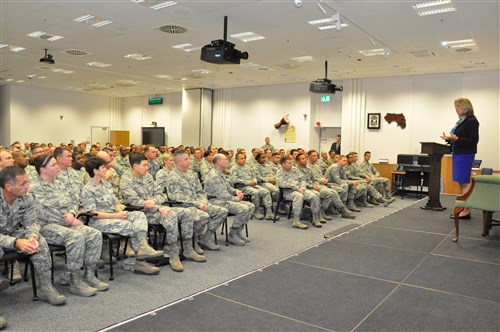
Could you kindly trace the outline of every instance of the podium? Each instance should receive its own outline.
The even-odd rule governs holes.
[[[428,203],[420,208],[427,210],[442,211],[446,209],[446,207],[443,207],[440,202],[440,186],[441,164],[441,160],[444,154],[448,154],[451,153],[451,148],[447,145],[440,144],[432,142],[421,142],[421,153],[429,155],[430,166],[429,183],[428,187],[429,195]]]

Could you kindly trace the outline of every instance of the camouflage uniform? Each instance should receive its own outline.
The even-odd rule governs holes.
[[[124,172],[129,169],[132,167],[130,167],[130,163],[128,157],[129,156],[124,157],[118,156],[113,159],[116,161],[116,164],[121,166]]]
[[[328,168],[330,165],[331,167],[331,163],[329,160],[328,163],[323,160],[324,159],[319,158],[316,162],[316,164],[320,167],[322,174],[324,174]]]
[[[166,193],[167,179],[170,175],[171,170],[168,170],[167,168],[163,168],[159,170],[156,175],[156,182],[160,187],[163,193]]]
[[[191,212],[182,208],[170,208],[172,211],[163,216],[158,210],[166,200],[166,196],[162,192],[161,188],[154,180],[150,173],[141,178],[134,177],[131,171],[127,171],[122,177],[120,184],[121,191],[126,203],[135,206],[145,207],[144,206],[146,200],[155,200],[156,204],[152,209],[143,209],[149,224],[160,224],[166,229],[166,240],[167,244],[171,244],[176,243],[179,235],[177,224],[179,219],[181,226],[181,231],[184,239],[192,238],[193,234],[193,216]]]
[[[204,182],[206,175],[211,171],[209,170],[213,169],[213,164],[205,159],[202,159],[200,167],[200,169],[201,178]]]
[[[74,199],[75,193],[61,186],[61,182],[55,180],[51,183],[46,182],[40,177],[32,184],[31,191],[40,206],[38,213],[38,218],[39,222],[42,227],[40,232],[46,239],[48,243],[66,246],[66,264],[69,271],[73,272],[78,270],[84,266],[86,267],[95,266],[100,258],[102,247],[102,234],[96,229],[83,225],[72,226],[66,224],[64,214],[71,213],[77,216],[79,208],[79,200]]]
[[[154,160],[148,160],[148,172],[153,178],[154,180],[156,177],[156,173],[160,170],[161,166],[157,159],[152,159]]]
[[[363,160],[359,165],[360,169],[364,172],[363,173],[370,177],[372,177],[376,176],[376,178],[372,178],[370,182],[381,194],[383,193],[382,184],[385,189],[387,193],[390,189],[390,184],[389,179],[381,177],[379,177],[379,173],[376,169],[369,161]]]
[[[124,201],[120,188],[121,177],[120,176],[114,168],[110,168],[107,172],[106,175],[107,177],[105,181],[111,185],[114,194],[117,198],[120,203],[123,203]],[[88,180],[87,185],[89,182],[93,182]]]
[[[263,187],[269,191],[272,197],[276,200],[279,193],[279,189],[276,185],[269,182],[270,180],[275,179],[275,175],[272,169],[270,164],[267,163],[263,164],[258,163],[254,169],[255,174],[258,182]]]
[[[314,194],[320,198],[320,204],[322,212],[325,212],[330,206],[333,202],[334,194],[333,190],[329,189],[324,186],[320,186],[318,181],[314,177],[311,169],[308,164],[306,167],[301,167],[299,164],[296,169],[301,173],[306,184],[306,189]],[[313,189],[314,186],[318,186],[319,192]]]
[[[198,173],[202,172],[201,171],[202,159],[198,160],[193,157],[192,160],[191,162],[190,160],[190,168],[193,172]]]
[[[54,179],[54,181],[58,181],[62,187],[64,187],[70,191],[72,195],[72,199],[76,200],[78,202],[82,188],[83,190],[84,183],[84,177],[81,173],[70,167],[65,170],[60,169],[57,175]]]
[[[172,171],[167,179],[167,189],[168,197],[173,200],[181,203],[181,205],[193,213],[195,222],[194,229],[195,236],[199,237],[203,232],[205,225],[207,225],[207,229],[212,232],[215,232],[227,217],[228,211],[224,208],[208,203],[207,196],[194,172],[188,169],[185,173],[181,172],[175,167]],[[207,212],[203,211],[198,208],[201,203],[209,204]]]
[[[292,168],[288,173],[284,169],[279,170],[276,176],[278,187],[284,188],[284,198],[288,200],[292,200],[292,211],[295,219],[299,218],[302,211],[303,202],[304,200],[309,201],[310,207],[312,211],[314,220],[318,220],[319,218],[320,198],[310,190],[307,190],[307,185],[301,172],[296,168]],[[304,195],[297,191],[300,189],[304,189]]]
[[[261,198],[265,207],[267,211],[272,209],[272,199],[269,190],[257,184],[253,186],[248,185],[249,182],[253,180],[257,181],[253,168],[247,164],[242,166],[235,164],[231,170],[231,181],[233,185],[239,184],[243,184],[243,187],[239,188],[244,194],[252,196],[252,201],[256,208],[256,209],[260,206],[260,202]]]
[[[130,236],[132,249],[137,252],[139,244],[137,236],[138,232],[147,232],[148,225],[146,216],[141,212],[138,211],[128,212],[127,220],[115,219],[108,219],[92,218],[88,225],[97,229],[102,232],[119,234],[125,236]],[[116,206],[119,202],[113,192],[112,186],[104,180],[97,184],[92,180],[82,189],[81,199],[83,207],[85,211],[103,211],[112,213],[116,212]]]
[[[352,164],[348,164],[344,167],[346,175],[349,180],[355,180],[359,181],[358,187],[359,186],[361,186],[366,188],[367,194],[371,196],[377,200],[381,198],[382,198],[382,196],[371,184],[366,181],[364,172],[361,169],[357,164],[353,163]]]
[[[40,235],[40,227],[37,220],[38,209],[31,194],[16,199],[11,207],[6,201],[2,190],[0,190],[0,259],[4,253],[3,249],[7,251],[18,249],[13,247],[16,238],[28,239],[32,237],[36,238],[39,244],[39,252],[30,256],[39,280],[42,285],[51,283],[51,270],[52,262],[50,256],[50,252],[45,238]]]
[[[340,186],[343,191],[339,195],[344,203],[349,202],[361,197],[366,196],[366,188],[360,185],[354,186],[351,180],[348,179],[345,173],[345,167],[342,167],[337,163],[329,167],[325,175],[329,182],[336,186]]]
[[[30,185],[32,182],[37,181],[38,175],[37,170],[36,172],[35,166],[31,165],[28,165],[25,169],[25,170],[28,175]]]
[[[239,201],[235,196],[237,191],[235,188],[231,187],[228,181],[221,172],[213,168],[207,175],[204,183],[206,192],[210,202],[215,205],[220,206],[228,210],[228,212],[235,215],[235,219],[232,225],[232,228],[239,229],[243,227],[250,219],[256,207],[252,203],[245,201]]]
[[[275,177],[277,173],[281,168],[282,170],[282,167],[278,164],[274,164],[272,161],[270,164],[270,167]]]

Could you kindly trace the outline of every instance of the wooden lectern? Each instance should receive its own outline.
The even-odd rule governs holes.
[[[446,209],[446,207],[443,207],[440,202],[440,186],[441,164],[441,160],[444,154],[448,154],[452,152],[450,146],[436,143],[432,142],[421,142],[422,147],[421,149],[421,153],[429,155],[430,166],[429,183],[428,189],[429,195],[428,203],[420,208],[427,210],[442,211]]]

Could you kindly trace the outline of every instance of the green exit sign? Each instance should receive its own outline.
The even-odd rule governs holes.
[[[162,104],[163,102],[163,98],[161,97],[152,97],[154,98],[149,98],[148,100],[148,104],[151,105],[155,105]]]
[[[321,97],[321,101],[324,102],[330,102],[330,96],[328,95],[322,95]]]

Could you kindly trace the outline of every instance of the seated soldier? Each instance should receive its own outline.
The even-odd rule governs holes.
[[[162,205],[166,200],[166,195],[162,193],[162,189],[154,180],[151,174],[148,173],[148,160],[143,154],[137,153],[132,153],[129,158],[131,166],[131,171],[126,172],[121,178],[120,187],[126,203],[135,206],[142,206],[150,224],[160,224],[165,228],[166,234],[166,244],[163,249],[165,255],[169,257],[169,262],[172,269],[177,272],[182,272],[184,268],[180,261],[179,252],[177,241],[179,236],[178,229],[178,222],[180,223],[183,240],[184,251],[183,254],[186,259],[198,262],[205,262],[206,258],[194,251],[192,243],[193,231],[193,214],[188,210],[184,208],[174,207],[170,207]]]
[[[280,161],[282,168],[276,175],[277,183],[280,188],[284,188],[284,198],[292,201],[292,206],[293,218],[292,227],[302,229],[306,229],[309,227],[300,221],[300,217],[302,210],[304,200],[309,200],[313,216],[313,223],[315,227],[321,227],[320,216],[319,208],[320,210],[319,198],[318,196],[306,189],[306,185],[302,178],[300,171],[293,167],[292,161],[290,157],[286,156],[280,159]]]
[[[70,293],[82,296],[94,296],[98,290],[103,291],[108,289],[109,285],[101,281],[95,277],[95,272],[102,248],[102,235],[98,230],[84,225],[77,217],[79,209],[79,197],[74,197],[68,188],[61,186],[61,183],[55,180],[59,170],[55,158],[49,155],[41,155],[35,159],[35,169],[39,175],[32,185],[31,191],[40,207],[38,214],[38,220],[42,227],[40,232],[50,244],[65,246],[66,252],[66,266],[70,273]],[[82,277],[81,267],[85,269]]]
[[[371,152],[367,150],[364,154],[364,159],[359,165],[362,171],[370,178],[370,182],[379,192],[381,194],[387,199],[391,198],[390,186],[390,182],[388,178],[380,177],[380,174],[370,161],[371,157]]]
[[[255,176],[253,167],[246,164],[246,155],[240,152],[236,156],[236,163],[231,170],[231,183],[236,186],[241,185],[240,190],[247,195],[251,195],[253,204],[255,205],[255,210],[254,217],[259,220],[264,219],[264,215],[259,211],[261,197],[266,211],[266,219],[271,220],[275,217],[272,211],[272,199],[269,190],[259,185]]]
[[[60,305],[66,303],[66,298],[62,295],[58,293],[51,283],[51,263],[50,252],[46,240],[39,233],[40,227],[37,221],[37,206],[31,195],[27,195],[29,188],[28,175],[24,169],[16,166],[9,166],[0,171],[0,258],[3,256],[4,252],[14,250],[31,256],[30,258],[34,266],[37,276],[37,281],[40,286],[38,293],[39,298],[48,302],[53,305]],[[5,289],[10,284],[4,281],[0,283],[0,290]],[[0,319],[0,325],[2,325],[2,319]]]
[[[173,159],[173,155],[170,153],[165,153],[161,158],[163,162],[163,168],[162,168],[157,172],[156,177],[156,181],[161,188],[164,193],[166,193],[167,178],[175,166],[174,163]]]
[[[275,175],[272,169],[271,162],[266,154],[259,153],[256,157],[257,163],[255,169],[254,167],[256,177],[258,182],[263,187],[268,190],[275,201],[276,201],[278,197],[279,191],[278,187],[276,186],[276,182]]]
[[[144,261],[148,258],[163,256],[163,251],[157,251],[150,247],[147,241],[147,234],[148,222],[144,213],[137,211],[128,212],[124,210],[124,205],[120,204],[114,193],[111,185],[104,180],[108,171],[105,160],[91,156],[85,163],[85,168],[91,179],[84,187],[81,194],[81,200],[85,211],[89,211],[98,215],[90,220],[89,225],[97,229],[102,232],[119,234],[125,236],[130,236],[131,240],[131,247],[135,252],[136,262],[134,268],[134,273],[150,274],[159,274],[159,268],[151,265]]]
[[[250,219],[254,211],[255,207],[252,203],[242,200],[244,196],[243,192],[230,186],[228,180],[224,177],[223,172],[228,166],[228,161],[225,155],[221,154],[216,154],[213,159],[214,168],[207,174],[204,184],[210,202],[226,209],[236,216],[231,227],[228,237],[229,242],[236,245],[242,246],[251,241],[243,235],[243,230],[246,224]]]
[[[210,250],[220,250],[220,248],[213,240],[213,235],[227,217],[228,212],[227,209],[209,203],[205,192],[202,187],[200,182],[194,172],[189,169],[190,160],[188,155],[183,151],[179,151],[174,154],[174,159],[175,167],[172,171],[167,179],[167,193],[169,198],[180,203],[184,207],[190,210],[194,216],[194,228],[195,244],[197,252],[204,252],[198,247],[198,243]],[[203,233],[206,224],[207,230]]]

